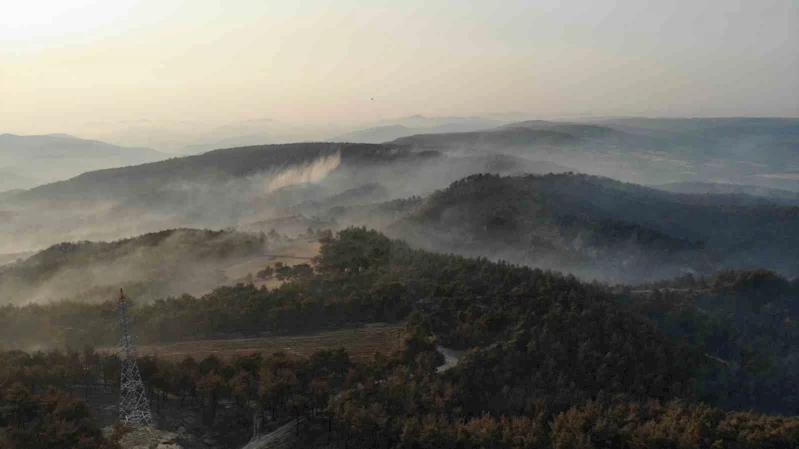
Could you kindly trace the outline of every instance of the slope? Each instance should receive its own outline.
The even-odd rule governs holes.
[[[335,137],[329,140],[336,142],[353,142],[376,143],[388,142],[399,138],[421,134],[432,134],[479,131],[494,128],[498,122],[486,120],[466,120],[441,123],[425,126],[407,126],[399,124],[387,125],[368,128],[354,131]]]
[[[170,228],[197,227],[220,229],[300,215],[310,217],[321,215],[334,206],[426,195],[470,174],[488,171],[505,174],[562,172],[572,170],[567,167],[523,157],[503,154],[466,154],[419,151],[395,145],[377,144],[302,143],[258,146],[218,150],[195,156],[176,158],[149,164],[90,172],[72,179],[17,193],[5,199],[0,209],[11,214],[11,219],[0,223],[0,252],[13,253],[38,250],[61,241],[90,240],[112,240]],[[363,191],[364,186],[377,184],[382,188]]]
[[[36,184],[42,184],[72,177],[84,172],[112,167],[144,163],[163,159],[167,156],[147,148],[130,148],[117,146],[94,140],[87,140],[63,134],[24,136],[3,133],[0,137],[0,171],[7,171],[13,169],[20,178],[14,182],[4,181],[0,188],[29,188]]]
[[[589,400],[621,394],[639,400],[699,397],[734,408],[780,411],[795,405],[796,379],[796,330],[783,324],[796,317],[795,299],[799,286],[768,272],[725,272],[692,282],[686,278],[650,286],[613,288],[599,283],[584,283],[571,276],[514,265],[415,250],[403,242],[390,239],[374,231],[351,228],[325,239],[312,269],[287,269],[287,282],[275,289],[258,289],[251,285],[224,286],[198,299],[185,295],[138,305],[134,311],[140,343],[155,344],[232,335],[249,336],[305,332],[377,322],[407,323],[404,363],[416,370],[435,370],[437,363],[416,356],[439,345],[470,350],[457,365],[436,378],[452,384],[444,389],[441,384],[427,385],[447,394],[444,402],[476,413],[489,412],[494,415],[534,410],[543,406],[556,413]],[[0,308],[0,343],[11,346],[67,344],[73,347],[114,344],[118,336],[110,323],[114,302],[98,304],[68,302]],[[405,376],[406,382],[393,382],[395,386],[416,381],[391,365],[381,368],[379,358],[371,373],[387,368],[386,375]],[[776,400],[774,395],[749,394],[777,384],[788,400]],[[685,291],[682,297],[666,291],[671,287]],[[772,372],[775,365],[786,373]]]
[[[759,185],[765,187],[799,191],[799,152],[799,119],[743,118],[721,119],[601,119],[576,122],[557,122],[534,120],[514,123],[486,131],[462,133],[417,135],[397,139],[391,143],[421,148],[481,151],[507,151],[572,167],[582,172],[643,184],[662,184],[676,182],[716,182]]]
[[[523,127],[513,127],[486,131],[434,134],[422,134],[396,139],[390,143],[418,148],[487,150],[492,149],[524,148],[534,146],[542,146],[547,147],[558,146],[577,145],[581,143],[581,139],[573,135],[564,132],[548,130],[536,130]]]
[[[704,375],[704,400],[729,408],[744,408],[755,399],[761,404],[760,410],[771,413],[796,414],[799,401],[796,374],[799,370],[799,329],[794,324],[799,316],[799,279],[789,281],[773,272],[762,270],[725,270],[706,277],[687,276],[633,287],[622,294],[622,300],[657,324],[668,335],[702,347],[711,363]]]
[[[340,163],[354,165],[387,162],[415,156],[408,151],[389,146],[357,144],[301,143],[300,144],[266,145],[217,150],[198,155],[178,158],[136,166],[96,171],[65,181],[35,188],[21,195],[21,199],[54,199],[74,196],[105,197],[112,195],[128,196],[132,193],[144,189],[151,190],[171,184],[182,183],[223,182],[271,171],[275,172],[293,166],[303,166],[325,157],[340,155]]]
[[[675,193],[696,194],[725,195],[733,195],[742,197],[742,200],[749,196],[752,202],[770,202],[779,204],[794,205],[799,205],[799,192],[761,187],[760,186],[719,183],[695,182],[684,182],[680,183],[671,183],[657,186],[653,186],[659,189]]]
[[[221,270],[233,263],[257,255],[263,255],[266,243],[265,236],[228,231],[214,231],[187,229],[174,229],[111,242],[82,242],[58,244],[11,264],[0,266],[0,300],[3,304],[35,302],[79,296],[88,301],[105,300],[115,292],[121,284],[131,286],[134,294],[144,299],[191,292],[198,294],[216,287],[227,281]]]
[[[569,271],[582,276],[621,281],[660,278],[687,270],[705,272],[724,266],[739,267],[770,267],[786,273],[799,273],[799,266],[791,254],[799,248],[799,238],[786,230],[799,226],[799,208],[772,204],[752,205],[735,197],[721,196],[680,195],[597,177],[565,174],[561,175],[503,177],[476,174],[432,195],[410,215],[392,226],[389,232],[422,247],[477,256],[486,256]]]

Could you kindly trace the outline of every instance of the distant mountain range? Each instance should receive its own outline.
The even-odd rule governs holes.
[[[88,172],[73,178],[0,197],[0,210],[8,211],[10,219],[0,223],[0,253],[29,251],[61,241],[80,240],[108,240],[173,227],[197,227],[222,228],[266,221],[285,216],[323,214],[329,207],[355,204],[359,201],[382,201],[427,194],[467,175],[486,172],[508,174],[566,172],[574,169],[560,165],[519,156],[494,153],[480,154],[460,154],[414,149],[397,145],[318,142],[254,146],[217,150],[198,155],[171,159],[139,165]]]
[[[141,120],[117,122],[109,122],[95,121],[76,126],[76,134],[90,136],[96,139],[125,146],[142,146],[152,148],[165,153],[176,155],[188,155],[216,149],[258,144],[319,140],[335,133],[340,132],[340,128],[300,124],[296,125],[267,118],[230,122],[225,124],[192,120],[175,121]]]
[[[472,242],[485,253],[531,263],[536,261],[588,273],[608,262],[614,271],[656,276],[648,267],[661,264],[669,277],[677,267],[700,271],[716,263],[740,266],[766,266],[792,273],[793,265],[781,251],[794,246],[776,244],[767,233],[779,234],[774,223],[790,224],[799,184],[788,175],[799,172],[799,155],[791,147],[799,120],[745,119],[652,120],[616,119],[581,123],[534,120],[504,124],[489,130],[407,136],[385,144],[320,142],[262,145],[215,150],[198,155],[88,172],[74,178],[0,196],[0,236],[0,252],[25,252],[61,241],[86,239],[105,240],[176,227],[238,227],[288,217],[306,217],[280,224],[287,228],[301,222],[385,227],[406,219],[391,230],[416,243],[446,250],[468,251],[460,243]],[[474,184],[486,189],[489,200],[474,207],[458,206],[458,218],[431,226],[427,219],[411,219],[416,203],[403,200],[424,197],[425,208],[440,209],[439,201],[476,202],[483,193],[462,194],[453,182],[474,174],[514,175],[580,172],[639,184],[635,189],[597,181],[574,182],[580,177],[533,181],[497,188],[493,181]],[[723,242],[705,226],[710,222],[736,236]],[[471,221],[500,230],[485,242]],[[496,221],[479,218],[499,205],[509,204]],[[408,124],[419,122],[440,126],[439,119],[409,117],[402,120]],[[564,197],[560,187],[575,185],[583,186]],[[461,122],[471,126],[481,120],[465,118]],[[608,211],[596,207],[624,203]],[[754,219],[760,212],[767,221]],[[634,218],[645,210],[649,216]],[[529,234],[513,234],[525,228]],[[549,207],[537,203],[542,197]],[[503,223],[516,223],[505,230]],[[71,137],[49,136],[57,140]]]
[[[354,131],[328,139],[334,142],[348,142],[381,143],[412,135],[423,134],[431,134],[475,131],[490,129],[502,125],[504,121],[474,117],[427,117],[416,115],[390,121],[391,124],[387,124]]]
[[[440,117],[416,115],[392,119],[378,120],[357,125],[300,123],[294,123],[268,118],[261,118],[220,123],[205,122],[193,120],[171,121],[160,121],[147,119],[117,122],[95,121],[77,125],[73,133],[124,146],[149,147],[172,155],[191,155],[217,149],[254,145],[275,144],[314,141],[348,141],[362,143],[379,143],[409,134],[402,133],[388,136],[382,140],[361,138],[358,134],[359,129],[401,127],[410,129],[407,133],[466,131],[493,128],[507,123],[525,114],[501,114],[496,116],[476,117]],[[354,135],[341,138],[349,133]]]
[[[257,134],[253,134],[227,138],[212,142],[187,145],[175,154],[181,156],[187,156],[201,154],[213,150],[238,147],[260,145],[265,145],[271,143],[271,139],[269,137]]]
[[[18,195],[24,200],[51,200],[61,198],[120,198],[129,197],[135,192],[154,192],[168,186],[193,183],[197,184],[227,182],[265,173],[276,173],[292,167],[303,167],[328,157],[337,157],[334,168],[341,164],[355,166],[431,157],[436,157],[436,152],[414,152],[397,146],[362,144],[299,143],[293,144],[251,146],[211,151],[204,154],[171,159],[140,165],[95,171],[64,181],[38,187]],[[297,173],[301,179],[304,173]]]
[[[15,172],[15,170],[9,169],[2,169],[0,172],[0,199],[4,198],[7,192],[13,192],[19,190],[19,189],[33,186],[38,183],[32,178],[21,175]]]
[[[533,129],[520,126],[518,127],[505,127],[498,129],[482,131],[436,134],[423,134],[400,138],[390,142],[394,144],[425,148],[463,149],[476,150],[527,148],[533,146],[554,146],[577,145],[581,142],[581,138],[572,134],[548,129]]]
[[[273,229],[293,236],[310,228],[339,230],[352,225],[378,228],[419,248],[495,259],[572,273],[582,278],[626,283],[660,279],[687,274],[707,274],[721,269],[765,267],[791,276],[799,273],[799,263],[793,254],[799,251],[799,236],[785,230],[799,228],[799,208],[778,200],[744,194],[712,193],[674,193],[599,177],[568,173],[562,174],[513,176],[471,175],[429,195],[395,199],[393,190],[373,182],[350,189],[334,190],[336,183],[304,184],[285,187],[256,201],[246,198],[239,204],[253,209],[240,212],[238,229],[268,233]],[[91,217],[102,227],[120,229],[125,222],[137,223],[137,216],[158,214],[163,205],[154,201],[147,210],[146,205],[117,207],[110,214]],[[180,210],[172,198],[165,205],[173,205],[184,220],[201,223],[208,218],[189,208]],[[257,217],[265,206],[276,201],[282,205],[258,221]],[[226,209],[209,201],[201,201],[212,215]],[[74,228],[69,215],[57,212],[68,228]],[[361,171],[381,166],[359,164]],[[13,223],[17,218],[12,214],[7,218]],[[88,216],[82,212],[80,219],[86,221]],[[164,220],[162,228],[172,223]],[[46,219],[40,228],[49,226]]]
[[[391,172],[416,171],[421,166],[428,165],[439,156],[434,152],[415,152],[395,146],[362,144],[306,143],[247,147],[212,151],[200,155],[171,159],[145,164],[89,172],[70,179],[40,186],[0,199],[0,210],[9,213],[9,219],[0,220],[0,254],[35,250],[62,241],[91,240],[109,240],[176,227],[224,228],[286,215],[288,209],[298,204],[321,199],[333,193],[374,181],[380,169],[385,175],[383,181],[387,183]],[[407,195],[407,191],[397,191],[394,195]],[[325,181],[325,190],[316,185]],[[396,172],[394,178],[402,179]]]
[[[9,134],[1,134],[0,140],[0,191],[5,190],[32,187],[36,185],[70,178],[84,172],[107,168],[138,164],[164,159],[166,155],[147,148],[130,148],[117,146],[94,140],[87,140],[63,134],[24,136]]]
[[[727,119],[598,119],[587,122],[557,122],[536,120],[513,123],[489,130],[455,133],[421,134],[398,138],[389,143],[415,148],[445,151],[492,151],[507,152],[566,165],[583,172],[644,184],[663,184],[677,182],[716,182],[732,184],[757,185],[768,188],[799,191],[799,119],[731,118]]]
[[[376,143],[380,143],[396,139],[402,137],[421,133],[425,131],[417,128],[411,128],[400,125],[387,125],[355,131],[331,138],[330,141],[335,142],[353,142]]]

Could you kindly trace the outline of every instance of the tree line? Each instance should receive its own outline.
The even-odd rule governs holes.
[[[430,420],[453,423],[488,418],[510,425],[513,417],[529,419],[543,413],[545,429],[555,417],[583,407],[615,410],[618,404],[662,404],[641,416],[642,424],[702,407],[744,411],[752,409],[770,413],[797,414],[789,403],[796,391],[796,348],[765,323],[793,315],[792,282],[775,275],[748,271],[720,273],[711,283],[719,288],[705,297],[656,293],[638,294],[619,286],[581,282],[572,276],[499,262],[422,251],[364,228],[351,228],[323,238],[319,256],[310,264],[279,268],[286,282],[272,290],[245,285],[219,288],[202,297],[167,298],[132,308],[138,342],[163,342],[227,335],[258,335],[264,332],[285,333],[378,322],[409,322],[414,357],[386,363],[391,366],[359,383],[373,386],[374,394],[360,386],[348,394],[365,408],[389,386],[388,373],[406,365],[409,372],[401,377],[406,385],[428,379],[406,395],[424,395],[400,416],[419,416],[419,411],[432,410]],[[73,302],[0,308],[2,341],[29,344],[45,342],[55,345],[114,344],[117,339],[114,303],[90,305]],[[456,367],[438,375],[436,345],[470,351]],[[369,437],[396,443],[402,434],[394,425],[402,419],[371,433]],[[758,353],[771,344],[780,343],[778,365],[766,365]],[[349,411],[353,418],[366,419],[379,413]],[[759,303],[762,309],[742,315],[745,306]],[[621,438],[632,438],[620,423]],[[717,318],[702,311],[707,309],[717,310]],[[736,351],[746,357],[734,360]],[[691,316],[681,313],[688,306]]]
[[[319,351],[304,359],[283,353],[238,355],[226,360],[213,355],[199,361],[189,357],[177,362],[150,356],[138,360],[155,416],[176,407],[193,407],[211,429],[223,420],[235,419],[243,442],[250,434],[251,426],[264,427],[264,422],[294,422],[294,433],[303,441],[344,447],[413,448],[506,448],[510,449],[559,448],[792,448],[799,439],[799,417],[771,417],[748,412],[732,412],[684,399],[638,399],[628,394],[599,394],[559,409],[555,390],[526,397],[528,404],[485,402],[476,389],[498,387],[494,376],[470,377],[473,369],[492,370],[494,361],[473,359],[466,370],[435,371],[442,361],[428,324],[420,313],[410,318],[403,347],[390,354],[377,353],[370,359],[354,363],[344,349]],[[113,373],[108,386],[118,389],[118,363],[113,355],[100,355],[88,348],[82,351],[0,352],[0,441],[10,448],[74,447],[84,449],[113,449],[124,429],[118,429],[108,440],[100,433],[85,403],[70,396],[84,391],[86,380]],[[224,412],[218,406],[223,402],[234,405]],[[240,442],[228,441],[231,448]]]

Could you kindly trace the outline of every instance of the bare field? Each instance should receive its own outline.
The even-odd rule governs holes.
[[[377,350],[387,354],[400,347],[404,326],[387,325],[322,332],[305,335],[189,341],[160,345],[137,346],[138,355],[156,355],[163,358],[180,359],[190,356],[201,359],[213,354],[221,358],[250,354],[256,352],[270,353],[281,352],[301,357],[307,357],[319,350],[328,349],[345,348],[353,360],[364,360],[372,357]]]

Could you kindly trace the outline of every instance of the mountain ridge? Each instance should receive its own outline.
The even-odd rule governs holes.
[[[602,275],[606,279],[663,278],[686,271],[707,272],[726,266],[746,268],[764,266],[792,274],[799,273],[799,266],[790,254],[799,248],[799,237],[785,238],[780,231],[799,225],[799,207],[770,203],[752,204],[737,197],[678,194],[600,177],[569,173],[539,176],[515,176],[473,175],[431,195],[412,214],[391,226],[387,232],[423,248],[454,252],[471,256],[491,255],[517,263],[539,264],[589,277]],[[720,234],[717,223],[726,222],[725,232]]]
[[[31,188],[38,184],[45,184],[63,179],[68,179],[87,171],[148,162],[163,159],[166,155],[150,148],[117,146],[97,140],[89,140],[65,134],[31,135],[29,136],[6,133],[0,135],[0,171],[14,171],[18,179],[6,178],[0,181],[0,191],[15,188]]]

